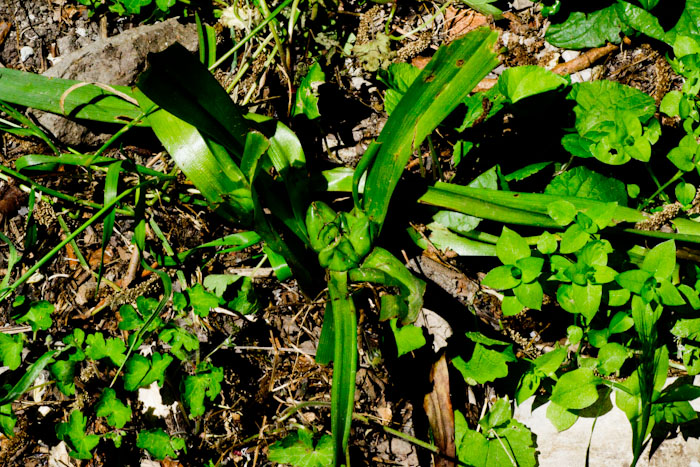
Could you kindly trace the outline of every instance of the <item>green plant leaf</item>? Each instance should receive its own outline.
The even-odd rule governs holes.
[[[531,371],[528,371],[521,376],[515,395],[515,399],[518,405],[520,405],[529,398],[535,394],[540,385],[541,378]]]
[[[592,370],[585,368],[579,368],[561,376],[553,389],[550,400],[560,406],[567,409],[582,409],[591,405],[597,401],[599,397],[597,387],[600,381],[599,377],[595,376]]]
[[[325,82],[325,74],[322,70],[320,65],[317,61],[310,68],[308,72],[301,82],[297,91],[295,105],[292,114],[295,116],[303,114],[310,120],[321,117],[318,107],[318,102],[319,98],[318,91],[319,86]]]
[[[228,307],[233,310],[244,315],[255,313],[261,308],[255,291],[252,278],[248,277],[244,277],[241,283],[241,285],[237,292],[236,298],[228,303]]]
[[[440,224],[433,222],[426,226],[430,231],[429,240],[434,246],[442,251],[450,250],[460,256],[496,256],[496,249],[495,245],[464,237],[452,232]],[[414,239],[418,245],[425,249],[428,248],[428,243],[423,244],[424,240],[419,234],[412,234],[416,231],[410,227],[409,233]]]
[[[190,375],[184,380],[183,387],[183,397],[185,404],[189,409],[191,419],[203,415],[205,411],[204,403],[205,395],[212,401],[218,396],[221,391],[221,383],[224,378],[223,369],[212,365],[206,362],[198,364],[196,375]]]
[[[22,334],[18,334],[13,336],[4,333],[0,333],[0,359],[4,366],[8,366],[10,370],[16,370],[21,363],[21,357],[24,339]]]
[[[492,416],[491,411],[480,421],[480,425],[489,427],[482,433],[469,429],[464,417],[459,411],[455,411],[455,441],[458,459],[464,464],[479,467],[502,466],[513,465],[533,467],[537,465],[535,444],[532,433],[526,426],[511,418],[510,403],[505,399],[499,399],[492,408],[496,413]],[[499,424],[494,426],[490,422]]]
[[[505,351],[501,352],[489,349],[477,343],[470,359],[467,363],[459,356],[453,359],[452,363],[460,372],[468,384],[483,384],[507,376],[508,372],[507,362],[515,361],[510,345]]]
[[[158,352],[154,352],[150,360],[138,354],[134,355],[125,363],[124,388],[128,391],[133,391],[139,388],[148,386],[155,381],[158,381],[159,386],[162,386],[165,378],[165,371],[173,359],[169,354],[162,355]]]
[[[577,213],[578,212],[573,204],[565,200],[558,200],[548,205],[547,210],[548,215],[560,226],[565,226],[573,222]]]
[[[184,361],[188,358],[188,353],[199,349],[199,340],[196,336],[182,327],[180,326],[170,325],[162,330],[159,335],[159,339],[165,343],[170,345],[170,352],[177,358],[182,361]]]
[[[564,347],[558,347],[553,350],[542,355],[535,359],[533,363],[534,368],[538,374],[547,377],[551,377],[559,368],[566,359],[567,355],[567,349]]]
[[[422,308],[423,300],[426,284],[423,280],[417,278],[395,257],[391,253],[384,249],[376,246],[372,251],[365,259],[361,266],[361,269],[375,269],[380,271],[391,277],[400,290],[402,298],[406,300],[408,307],[408,311],[406,316],[401,318],[402,324],[408,324],[414,322]]]
[[[545,36],[546,40],[554,46],[569,49],[579,49],[597,47],[607,42],[620,43],[620,33],[624,25],[618,15],[615,5],[609,7],[586,14],[581,12],[572,12],[565,22],[558,24],[554,24],[549,27]]]
[[[649,273],[658,280],[669,279],[674,271],[676,264],[676,249],[674,240],[668,240],[657,245],[646,254],[641,269]]]
[[[218,297],[222,297],[227,290],[228,286],[240,280],[242,276],[229,274],[211,274],[204,277],[203,284],[206,289],[212,292]]]
[[[141,109],[135,104],[133,91],[127,86],[110,86],[126,99],[93,84],[89,84],[76,88],[74,87],[82,82],[78,81],[45,76],[33,73],[7,68],[2,68],[0,72],[0,100],[7,102],[74,118],[113,123],[123,125],[125,121],[138,120],[142,115]],[[142,121],[136,124],[142,126],[148,126]],[[39,88],[43,92],[36,92]],[[66,92],[72,88],[72,92]]]
[[[28,322],[35,333],[39,330],[47,330],[51,327],[52,321],[50,316],[54,309],[54,305],[45,300],[32,302],[27,312],[19,317],[14,318],[17,323],[23,323]]]
[[[579,226],[578,224],[574,224],[569,226],[562,236],[560,243],[560,252],[564,254],[574,253],[584,247],[590,239],[590,234]]]
[[[114,365],[119,366],[123,364],[126,358],[125,354],[126,348],[125,342],[118,338],[110,338],[105,341],[102,333],[98,333],[87,335],[85,352],[88,357],[94,360],[98,360],[109,357]]]
[[[520,270],[516,267],[508,265],[503,265],[493,269],[486,275],[482,281],[482,284],[486,286],[501,290],[506,290],[518,286],[521,282],[521,277],[515,277],[515,275],[521,276]]]
[[[614,224],[621,222],[640,222],[645,220],[646,216],[637,210],[625,207],[583,198],[557,196],[545,194],[514,192],[510,192],[470,187],[441,182],[437,182],[434,187],[429,187],[427,192],[420,198],[419,202],[443,208],[450,209],[477,217],[501,222],[551,228],[559,227],[547,213],[548,206],[553,202],[563,199],[572,203],[577,209],[588,213],[597,212],[609,214]]]
[[[535,280],[539,277],[544,265],[544,259],[539,257],[525,257],[516,261],[515,266],[520,270],[522,282],[527,283],[533,282]]]
[[[398,328],[398,319],[391,319],[389,323],[393,333],[397,348],[398,357],[423,347],[426,343],[422,328],[414,325],[405,325]]]
[[[367,175],[363,202],[363,206],[373,224],[380,230],[386,216],[391,196],[414,149],[451,113],[476,85],[498,62],[493,46],[498,35],[487,28],[479,28],[439,49],[401,100],[383,128],[377,142],[380,146],[372,166]],[[416,109],[420,109],[420,115],[416,120]]]
[[[688,172],[695,168],[695,160],[696,156],[700,150],[700,144],[697,143],[693,135],[686,135],[681,140],[678,146],[672,149],[669,152],[667,156],[670,161],[681,171]]]
[[[681,100],[683,99],[683,94],[679,91],[675,90],[671,90],[664,96],[659,106],[659,111],[671,117],[680,116],[680,111],[679,109]]]
[[[354,407],[355,386],[357,367],[357,318],[354,303],[348,289],[348,274],[345,272],[329,271],[328,294],[332,309],[334,343],[333,347],[334,351],[334,371],[331,392],[331,421],[333,441],[334,464],[339,465],[341,457],[347,448]]]
[[[562,284],[557,291],[557,300],[562,308],[571,313],[581,313],[590,322],[597,312],[601,303],[602,295],[602,285],[587,284],[583,286],[576,284]]]
[[[563,77],[541,67],[532,65],[509,68],[505,69],[498,80],[498,86],[499,90],[511,103],[515,103],[525,98],[556,89],[560,87],[568,85],[568,81]]]
[[[326,467],[333,464],[333,442],[331,437],[327,435],[323,435],[315,444],[313,440],[313,433],[305,428],[288,434],[284,439],[276,442],[269,447],[268,459],[272,462],[284,464],[289,464],[296,467]]]
[[[504,176],[504,179],[509,182],[512,181],[520,181],[533,175],[539,172],[553,163],[552,161],[544,161],[546,162],[541,162],[530,164],[509,174]]]
[[[223,301],[216,295],[205,290],[201,284],[196,284],[188,289],[187,290],[189,300],[195,314],[201,317],[206,317],[212,308],[218,307]]]
[[[141,13],[141,7],[147,6],[151,4],[152,0],[119,0],[124,6],[128,14],[135,14],[137,15]]]
[[[525,306],[532,309],[541,310],[543,298],[543,290],[541,285],[537,281],[529,283],[522,283],[512,290],[520,303]]]
[[[558,175],[549,183],[545,189],[546,194],[566,196],[572,196],[597,200],[604,202],[616,202],[621,206],[627,206],[628,200],[625,184],[616,179],[604,176],[583,166],[579,166]]]
[[[0,406],[0,430],[9,438],[14,437],[14,428],[16,424],[17,419],[15,415],[12,410],[12,403]]]
[[[538,240],[537,244],[537,248],[540,253],[547,255],[549,255],[557,251],[558,243],[556,236],[548,232],[543,232]]]
[[[137,447],[147,450],[152,456],[158,460],[163,460],[167,457],[173,458],[177,458],[177,451],[185,449],[185,439],[177,437],[171,437],[160,427],[155,429],[143,430],[138,433],[136,444]]]
[[[634,29],[642,33],[651,38],[661,41],[665,40],[666,34],[664,30],[657,19],[651,12],[645,11],[651,8],[641,8],[625,1],[619,1],[615,6],[620,19],[625,25]]]
[[[695,198],[697,191],[694,185],[689,183],[679,182],[674,189],[677,200],[686,207],[690,206]]]
[[[510,316],[514,316],[520,313],[526,307],[518,299],[515,295],[506,295],[503,299],[501,306],[501,310],[504,316],[508,317]]]
[[[609,375],[619,371],[626,360],[629,356],[629,350],[621,344],[615,343],[607,343],[600,348],[598,354],[598,369],[605,375]]]
[[[550,401],[548,405],[546,414],[548,419],[559,432],[564,431],[571,427],[578,419],[579,416],[568,410],[568,409],[557,404],[552,401]]]
[[[78,410],[73,410],[70,415],[69,422],[59,423],[56,427],[56,434],[59,439],[65,441],[71,449],[69,453],[72,457],[79,459],[92,459],[92,455],[91,451],[96,447],[100,440],[100,436],[93,434],[87,435],[85,432],[87,421],[83,414]]]
[[[685,8],[682,13],[676,24],[666,35],[666,42],[672,44],[678,36],[685,36],[692,37],[696,39],[700,39],[700,27],[698,26],[700,23],[700,1],[696,0],[686,0],[685,4]]]
[[[75,373],[77,362],[69,360],[59,360],[49,366],[50,373],[55,378],[57,387],[64,395],[69,396],[74,395],[76,390],[75,381]]]
[[[658,297],[663,305],[672,306],[680,306],[686,303],[682,296],[676,287],[667,279],[662,279],[664,280],[658,281],[656,292],[657,297]]]
[[[500,19],[502,16],[502,11],[496,7],[492,5],[497,0],[461,0],[471,8],[487,16],[492,16],[496,19]]]
[[[122,320],[119,324],[119,329],[127,331],[139,329],[145,325],[146,321],[151,321],[147,329],[149,332],[158,329],[162,324],[162,320],[157,316],[151,320],[152,315],[157,311],[158,305],[158,300],[141,296],[136,299],[138,312],[134,308],[130,305],[122,305],[119,310],[120,315]],[[140,317],[138,311],[142,314]]]
[[[391,115],[403,96],[421,73],[420,69],[408,63],[393,63],[385,70],[379,69],[377,75],[379,80],[385,84],[388,88],[385,94],[384,107],[387,115]]]
[[[530,248],[525,239],[512,230],[504,226],[500,237],[496,245],[496,253],[501,262],[506,265],[513,265],[520,259],[531,256]]]
[[[634,88],[611,81],[604,80],[574,84],[568,98],[575,100],[577,104],[574,108],[576,119],[575,127],[580,137],[590,140],[594,156],[605,163],[615,165],[624,164],[632,158],[648,162],[651,151],[651,144],[655,143],[660,133],[659,122],[653,118],[657,105],[652,97]]]
[[[626,312],[617,312],[610,321],[608,328],[611,334],[621,333],[626,331],[630,329],[634,326],[634,321],[630,315]]]
[[[98,402],[95,407],[97,417],[106,417],[109,425],[115,428],[121,428],[125,426],[125,424],[131,420],[132,414],[131,408],[120,401],[116,396],[116,391],[110,388],[106,388],[103,392]]]
[[[620,286],[629,291],[638,295],[642,293],[642,290],[649,279],[653,277],[651,273],[645,270],[631,270],[622,272],[616,276],[616,281]],[[674,257],[674,263],[675,261],[675,255]]]

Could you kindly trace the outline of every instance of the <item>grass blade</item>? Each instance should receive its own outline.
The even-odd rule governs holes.
[[[96,294],[98,292],[104,270],[104,256],[107,245],[112,235],[116,216],[116,203],[105,217],[103,223],[103,237],[102,239],[100,265],[96,285]],[[122,162],[118,161],[110,165],[108,169],[105,181],[104,200],[104,204],[109,204],[116,198],[118,189],[119,177],[121,170]]]
[[[0,283],[0,290],[5,289],[9,283],[12,274],[12,270],[17,263],[21,257],[18,252],[16,248],[10,239],[2,233],[0,231],[0,240],[4,241],[8,245],[9,251],[9,257],[7,261],[6,273],[3,279]]]
[[[0,405],[2,405],[13,402],[19,398],[23,394],[27,391],[47,365],[52,362],[54,357],[61,352],[57,350],[53,350],[45,353],[26,370],[26,372],[15,385],[10,388],[7,394],[0,398]]]

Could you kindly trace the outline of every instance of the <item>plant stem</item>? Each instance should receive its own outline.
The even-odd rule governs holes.
[[[403,40],[412,35],[423,30],[432,24],[434,20],[448,8],[452,4],[452,0],[448,0],[441,6],[435,14],[424,23],[418,26],[412,30],[398,37],[394,36],[389,36],[390,39],[394,40],[399,41]]]
[[[277,26],[274,22],[270,22],[269,25],[270,30],[275,40],[280,58],[282,66],[287,72],[287,74],[291,76],[291,66],[289,53],[278,33]],[[271,16],[266,0],[259,0],[259,5],[265,18]]]
[[[282,9],[292,2],[292,0],[286,0],[281,4],[270,14],[265,17],[261,23],[256,26],[256,27],[231,49],[227,52],[208,68],[211,71],[215,69],[219,66],[252,38],[280,13]]]
[[[241,66],[238,72],[230,84],[227,86],[226,91],[230,94],[233,89],[238,83],[247,70],[250,68],[250,64],[256,59],[273,38],[273,35],[270,33],[263,41],[258,47],[255,52],[251,55],[250,60],[248,60],[243,64]]]
[[[83,206],[95,209],[101,209],[103,206],[97,203],[77,198],[43,186],[37,183],[30,178],[10,168],[0,165],[0,171],[5,173],[28,184],[27,189],[34,189],[51,196]],[[132,216],[134,215],[133,211],[129,209],[117,209],[117,214]]]
[[[67,237],[30,268],[16,281],[6,289],[0,292],[0,301],[4,300],[18,287],[25,282],[42,266],[47,262],[63,248],[74,239],[84,230],[98,220],[102,216],[115,206],[124,198],[143,186],[153,183],[153,181],[147,181],[126,190],[116,197],[110,202],[104,206],[87,221]]]
[[[640,208],[640,210],[643,209],[651,202],[670,185],[677,180],[683,176],[684,172],[679,170],[675,175],[670,178],[667,182],[660,186],[658,188],[644,203]],[[658,182],[651,171],[650,173],[654,179],[658,186]],[[664,196],[668,202],[669,199],[668,196],[664,192]]]

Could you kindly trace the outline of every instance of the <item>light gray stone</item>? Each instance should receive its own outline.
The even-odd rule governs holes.
[[[45,76],[116,85],[132,85],[140,73],[145,69],[147,54],[162,51],[177,41],[191,51],[196,50],[198,43],[195,25],[182,25],[174,18],[157,24],[136,27],[106,40],[99,40],[61,57],[60,61],[44,73]],[[98,146],[109,138],[110,133],[95,133],[83,125],[57,115],[34,111],[39,123],[58,140],[70,146]]]
[[[546,414],[549,403],[532,410],[534,397],[529,399],[515,409],[514,418],[528,426],[537,437],[540,467],[584,467],[586,463],[586,452],[590,440],[590,453],[589,466],[594,467],[628,467],[633,459],[632,448],[632,431],[631,426],[625,415],[615,404],[613,395],[613,409],[596,419],[580,417],[571,428],[559,433],[547,418]],[[680,435],[675,438],[664,440],[652,458],[648,459],[649,445],[638,463],[637,467],[662,467],[669,466],[688,467],[700,465],[700,440],[693,438],[686,440]],[[694,409],[698,410],[700,400],[690,402]],[[676,378],[669,378],[666,384],[671,384]]]

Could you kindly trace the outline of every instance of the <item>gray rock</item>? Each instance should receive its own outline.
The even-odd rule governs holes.
[[[586,452],[590,445],[590,456],[588,465],[592,467],[604,466],[609,467],[622,467],[629,466],[632,460],[632,431],[631,426],[625,415],[615,404],[611,410],[598,418],[581,418],[567,431],[558,432],[547,418],[546,413],[549,402],[532,411],[534,397],[527,400],[515,410],[514,417],[530,428],[537,437],[540,467],[584,467],[586,463]],[[682,435],[662,442],[652,459],[648,459],[650,446],[648,446],[638,463],[638,467],[688,466],[693,467],[700,465],[700,440],[696,438],[684,439]],[[694,410],[700,409],[700,398],[690,402]],[[666,385],[671,384],[676,378],[669,378]],[[700,377],[696,377],[694,384],[700,383]]]
[[[162,51],[177,41],[191,51],[197,50],[198,41],[196,28],[193,24],[183,25],[174,18],[157,24],[136,27],[106,40],[98,40],[87,46],[63,56],[56,64],[43,74],[46,76],[116,85],[133,85],[137,77],[145,68],[146,57],[150,53]],[[42,126],[56,139],[67,145],[80,147],[101,145],[110,137],[110,133],[96,133],[84,126],[66,118],[57,115],[36,111],[35,115]]]

